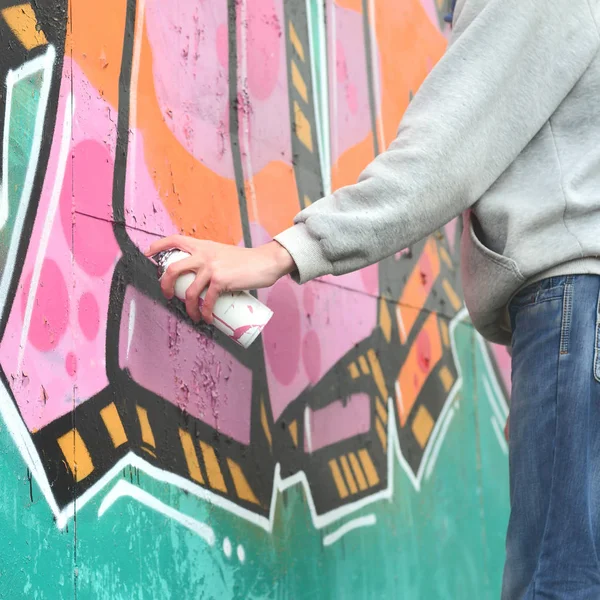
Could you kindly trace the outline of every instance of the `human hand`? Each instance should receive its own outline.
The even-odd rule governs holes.
[[[150,257],[162,251],[176,248],[192,255],[169,265],[161,279],[161,288],[166,298],[171,299],[174,295],[175,282],[181,274],[191,272],[196,273],[196,278],[186,291],[186,310],[192,320],[197,323],[201,318],[211,324],[214,305],[219,295],[225,292],[242,291],[270,287],[281,277],[292,272],[296,268],[293,259],[284,247],[274,241],[256,248],[245,248],[179,235],[173,235],[154,242],[144,254]],[[200,306],[200,295],[208,287],[201,309]]]

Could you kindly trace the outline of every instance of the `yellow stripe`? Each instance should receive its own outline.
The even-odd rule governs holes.
[[[204,484],[204,480],[201,473],[200,467],[193,440],[190,434],[183,429],[179,429],[179,434],[190,477],[199,483]]]
[[[72,429],[57,439],[58,444],[73,475],[76,482],[81,481],[87,477],[93,472],[94,468],[89,452],[77,429]]]
[[[305,60],[303,48],[292,22],[289,20],[289,31],[290,41],[294,47],[298,55],[303,62]]]
[[[378,358],[374,349],[370,349],[367,353],[371,366],[373,377],[378,388],[383,398],[388,398],[388,393],[384,378]]]
[[[348,455],[352,469],[354,474],[360,490],[363,491],[367,489],[367,483],[357,458],[353,452],[350,452]]]
[[[415,437],[421,448],[424,448],[430,435],[434,425],[433,419],[430,413],[425,406],[421,405],[418,410],[412,425],[412,430]]]
[[[351,471],[347,460],[345,456],[341,456],[340,461],[345,478],[348,484],[349,489],[351,494],[356,494],[358,490],[357,486]]]
[[[265,407],[264,403],[261,399],[260,409],[261,415],[261,423],[266,437],[268,441],[270,447],[272,447],[272,435],[269,426]]]
[[[34,48],[48,43],[47,39],[43,31],[39,27],[35,13],[29,3],[6,8],[2,11],[2,15],[10,28],[21,43],[28,51]]]
[[[364,472],[366,476],[369,487],[372,487],[379,484],[379,477],[370,456],[368,451],[366,449],[362,449],[358,451],[358,455]]]
[[[138,405],[136,408],[140,425],[142,436],[143,442],[155,448],[156,446],[154,437],[152,429],[148,418],[148,414],[146,409]]]
[[[303,78],[295,62],[292,59],[291,64],[291,68],[292,82],[294,86],[304,101],[308,103],[308,99],[307,88]]]
[[[312,200],[306,195],[304,195],[304,202],[306,208],[312,204]]]
[[[120,446],[127,442],[127,437],[121,420],[116,407],[114,403],[111,403],[101,410],[100,413],[101,417],[110,436],[113,444],[115,448]]]
[[[298,138],[311,153],[313,152],[312,133],[310,124],[304,113],[297,102],[294,100],[294,111],[295,131]]]
[[[289,428],[290,434],[294,443],[295,446],[298,447],[298,425],[296,420],[292,421],[290,424],[288,428]]]
[[[440,369],[439,376],[446,392],[449,392],[454,382],[454,377],[446,365]]]
[[[361,370],[364,375],[368,375],[370,372],[370,370],[366,360],[364,356],[361,355],[358,360],[359,364]]]
[[[453,269],[453,264],[451,259],[444,247],[440,246],[439,248],[439,252],[440,256],[442,259],[450,269]]]
[[[383,423],[387,423],[387,418],[388,418],[386,406],[381,400],[379,397],[376,397],[376,408],[379,415]]]
[[[384,427],[379,418],[376,418],[376,428],[378,436],[382,445],[383,450],[385,451],[387,446],[387,434]]]
[[[203,456],[209,483],[211,487],[225,493],[227,492],[227,490],[219,464],[213,447],[200,440],[200,447]]]
[[[260,504],[249,484],[241,468],[236,462],[229,458],[227,460],[237,494],[240,499],[256,504]]]
[[[442,337],[442,339],[444,346],[448,347],[450,344],[448,326],[444,319],[440,317],[439,321]]]
[[[360,373],[356,364],[356,363],[352,362],[348,367],[349,372],[352,379],[357,379],[360,375]]]
[[[329,466],[339,495],[342,499],[348,497],[348,491],[345,484],[338,465],[336,459],[329,460]]]
[[[460,299],[452,287],[448,280],[444,279],[442,285],[444,290],[454,309],[458,311],[461,307],[462,303]]]
[[[381,328],[385,338],[389,344],[390,341],[391,343],[392,324],[390,313],[387,302],[384,298],[381,298],[380,303],[380,307],[379,324]]]

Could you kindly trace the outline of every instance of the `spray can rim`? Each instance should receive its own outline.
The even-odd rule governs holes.
[[[188,254],[178,249],[174,248],[174,249],[165,250],[157,253],[151,256],[151,260],[157,264],[158,275],[159,279],[161,278],[169,264],[172,262],[171,259],[175,253],[181,253]]]

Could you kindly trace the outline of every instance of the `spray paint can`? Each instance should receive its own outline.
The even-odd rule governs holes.
[[[221,294],[216,302],[212,313],[214,326],[242,347],[247,348],[256,340],[273,315],[270,309],[247,292],[229,292]],[[158,276],[160,280],[169,265],[190,256],[187,252],[176,249],[160,252],[152,257],[158,267]],[[180,301],[185,301],[185,295],[188,288],[196,277],[195,273],[190,272],[180,275],[177,279],[175,285],[175,295]],[[206,288],[200,295],[201,301],[206,297]]]

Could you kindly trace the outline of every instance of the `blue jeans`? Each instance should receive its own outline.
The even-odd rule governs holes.
[[[511,513],[507,534],[505,567],[502,600],[541,599],[600,600],[600,567],[598,557],[600,537],[600,325],[599,312],[600,276],[582,275],[549,278],[526,288],[511,302],[510,313],[513,328],[512,389],[509,442]]]

